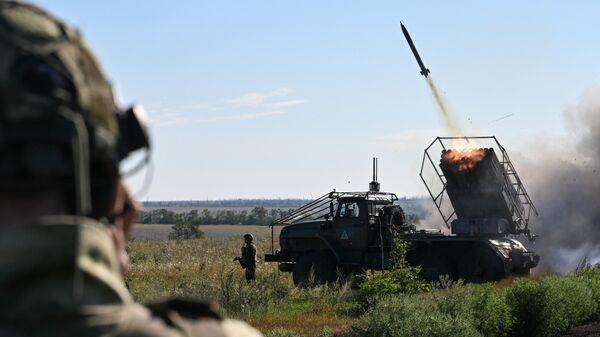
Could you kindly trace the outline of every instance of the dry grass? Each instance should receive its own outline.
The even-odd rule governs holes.
[[[264,315],[250,318],[249,323],[262,331],[270,331],[282,327],[295,332],[302,336],[319,336],[324,329],[329,329],[335,334],[340,333],[347,330],[352,323],[353,319],[347,315],[340,314],[330,306],[325,308],[319,308],[313,311],[301,311],[282,314],[283,313],[274,312]]]
[[[204,238],[199,240],[177,241],[136,240],[130,242],[128,248],[132,264],[126,279],[127,284],[136,301],[146,302],[170,296],[179,296],[204,299],[209,298],[219,302],[226,316],[245,319],[265,333],[276,328],[285,328],[296,332],[303,336],[319,336],[324,326],[335,332],[342,331],[349,326],[351,319],[344,307],[350,292],[349,286],[343,284],[306,290],[294,288],[290,274],[278,271],[276,264],[259,261],[257,268],[257,281],[252,285],[248,285],[243,277],[243,272],[238,263],[231,260],[239,253],[242,242],[239,238]],[[270,248],[270,238],[258,237],[256,243],[260,256]]]

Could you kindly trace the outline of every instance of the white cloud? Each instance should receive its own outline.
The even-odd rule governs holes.
[[[293,100],[289,100],[276,102],[266,104],[267,107],[275,109],[279,109],[298,105],[304,104],[306,101],[302,99],[291,99]]]
[[[174,113],[159,115],[151,120],[152,125],[157,127],[168,126],[211,123],[218,122],[240,121],[257,119],[261,118],[286,114],[288,111],[273,110],[275,111],[270,111],[254,113],[250,113],[227,115],[222,115],[202,117],[197,117]]]
[[[277,97],[288,95],[294,91],[289,88],[280,88],[275,90],[267,92],[251,92],[235,98],[226,101],[231,105],[236,108],[255,107],[262,105],[269,99]]]
[[[256,113],[251,113],[232,115],[216,116],[198,121],[205,122],[230,121],[252,120],[264,117],[274,116],[278,115],[282,115],[288,113],[285,111],[281,111],[275,110],[277,111],[272,111]]]
[[[306,103],[304,99],[290,99],[286,100],[272,101],[274,98],[286,96],[294,91],[289,88],[279,88],[274,90],[265,92],[251,92],[238,97],[213,103],[203,102],[172,107],[168,107],[164,104],[158,104],[150,107],[151,124],[158,127],[191,124],[196,124],[216,122],[251,120],[266,117],[287,114],[286,108]]]

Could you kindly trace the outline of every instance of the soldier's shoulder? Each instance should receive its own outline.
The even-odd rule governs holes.
[[[136,308],[143,316],[124,325],[116,336],[121,337],[175,337],[190,336],[223,337],[234,336],[261,337],[260,332],[245,323],[222,319],[217,312],[217,307],[211,302],[195,301],[183,299],[171,299],[146,305]]]

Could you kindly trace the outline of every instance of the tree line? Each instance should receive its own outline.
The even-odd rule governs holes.
[[[311,201],[306,199],[296,199],[288,198],[284,199],[278,198],[280,199],[235,199],[213,200],[186,200],[164,201],[143,201],[141,206],[159,208],[178,207],[210,208],[221,207],[226,208],[239,207],[254,207],[261,206],[267,208],[280,208],[284,209],[291,208],[298,208]]]
[[[145,211],[140,212],[139,223],[146,224],[190,224],[195,226],[202,225],[236,224],[241,225],[267,225],[279,218],[287,215],[291,213],[294,209],[267,209],[261,206],[257,206],[249,211],[246,210],[238,211],[224,209],[213,211],[206,209],[201,211],[195,210],[177,213],[163,208]]]

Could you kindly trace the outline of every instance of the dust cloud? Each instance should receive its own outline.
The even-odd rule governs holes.
[[[524,181],[540,213],[534,230],[539,237],[532,248],[541,256],[540,266],[536,269],[538,273],[553,272],[563,273],[574,270],[586,257],[589,263],[600,263],[600,87],[585,92],[577,104],[566,109],[565,113],[566,127],[570,134],[564,139],[549,139],[530,147],[522,164]]]

